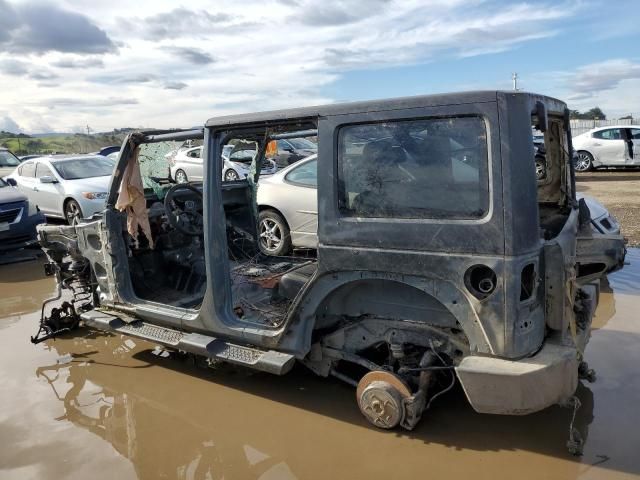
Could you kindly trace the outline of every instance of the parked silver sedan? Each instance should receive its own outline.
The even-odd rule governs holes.
[[[29,201],[35,203],[46,216],[64,218],[70,225],[83,218],[87,218],[104,209],[109,184],[115,163],[112,159],[102,156],[76,155],[70,156],[42,157],[24,162],[7,178],[13,180],[18,188],[28,197]]]
[[[575,170],[581,172],[604,166],[617,167],[640,166],[640,126],[628,125],[595,128],[573,138],[573,146],[576,153]]]
[[[318,220],[317,215],[317,155],[312,155],[268,177],[260,178],[258,186],[257,201],[259,209],[259,244],[262,251],[270,255],[286,255],[294,248],[316,248]]]

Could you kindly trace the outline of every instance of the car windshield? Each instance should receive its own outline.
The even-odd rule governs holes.
[[[61,177],[66,180],[72,180],[104,176],[110,176],[114,170],[115,161],[106,157],[89,157],[53,162],[52,164]]]
[[[0,167],[17,167],[20,163],[19,159],[9,151],[5,150],[0,150]]]
[[[304,138],[295,138],[291,139],[286,140],[296,149],[316,150],[317,149],[317,145],[309,140],[308,140]]]

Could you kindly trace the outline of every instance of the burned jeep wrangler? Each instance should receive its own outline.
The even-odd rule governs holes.
[[[560,100],[528,93],[491,91],[414,97],[211,118],[202,130],[136,132],[125,140],[112,180],[104,213],[74,226],[39,226],[39,237],[60,287],[71,290],[64,305],[43,318],[35,343],[82,325],[150,340],[170,350],[190,353],[213,362],[224,361],[279,375],[289,372],[296,359],[318,375],[336,377],[356,387],[358,408],[375,427],[412,429],[433,400],[459,381],[476,412],[522,415],[568,400],[576,389],[598,297],[600,276],[623,265],[625,249],[621,236],[593,234],[587,205],[576,201],[568,109]],[[256,201],[261,165],[271,141],[297,137],[317,138],[318,256],[264,256],[258,247],[258,209]],[[182,142],[204,138],[204,181],[172,184],[166,161]],[[249,178],[223,183],[221,152],[226,145],[244,145],[256,149]],[[544,133],[546,176],[537,181],[531,127]]]

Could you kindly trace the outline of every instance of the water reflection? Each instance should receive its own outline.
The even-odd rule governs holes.
[[[131,364],[103,361],[105,356],[97,349],[107,347],[120,361],[140,348],[132,340],[111,336],[106,340],[98,335],[89,334],[82,339],[55,343],[51,346],[61,355],[56,363],[36,368],[36,376],[45,380],[51,387],[53,394],[64,406],[64,414],[55,420],[69,421],[109,442],[121,455],[132,461],[140,479],[172,478],[187,479],[222,479],[231,472],[242,472],[241,478],[270,479],[296,479],[285,461],[249,443],[227,444],[224,433],[234,425],[213,423],[204,402],[185,402],[193,398],[180,382],[167,389],[155,388],[153,379],[147,379],[135,370],[145,370],[153,365],[149,363]],[[124,369],[120,374],[112,372],[114,367]],[[147,350],[142,353],[144,357],[153,354]]]
[[[84,337],[51,344],[60,356],[56,363],[37,368],[36,375],[48,382],[56,399],[64,404],[64,414],[56,420],[70,422],[89,431],[112,444],[117,451],[132,462],[139,478],[219,479],[223,478],[282,479],[297,478],[300,474],[288,464],[289,458],[303,457],[303,462],[323,463],[313,459],[315,451],[332,450],[332,438],[350,429],[350,434],[367,444],[372,438],[382,439],[401,451],[405,446],[401,439],[420,440],[425,447],[441,445],[459,450],[497,451],[523,449],[569,459],[564,448],[571,411],[555,407],[529,417],[509,417],[478,415],[469,408],[460,390],[449,396],[431,412],[416,431],[387,433],[370,429],[356,410],[350,389],[337,383],[313,378],[301,370],[282,378],[225,368],[211,373],[174,358],[166,359],[152,353],[148,348],[117,336],[103,337],[91,333]],[[582,404],[574,424],[586,441],[590,424],[593,420],[594,399],[590,389],[582,384],[577,394]],[[335,431],[311,445],[306,444],[309,430],[325,429],[328,417],[334,419]],[[296,407],[294,416],[286,405]]]

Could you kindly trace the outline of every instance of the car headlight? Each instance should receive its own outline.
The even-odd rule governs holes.
[[[28,216],[31,216],[36,214],[41,211],[40,210],[38,206],[33,202],[28,202]]]
[[[106,193],[108,192],[82,192],[82,194],[85,198],[90,199],[106,199],[108,194]]]

